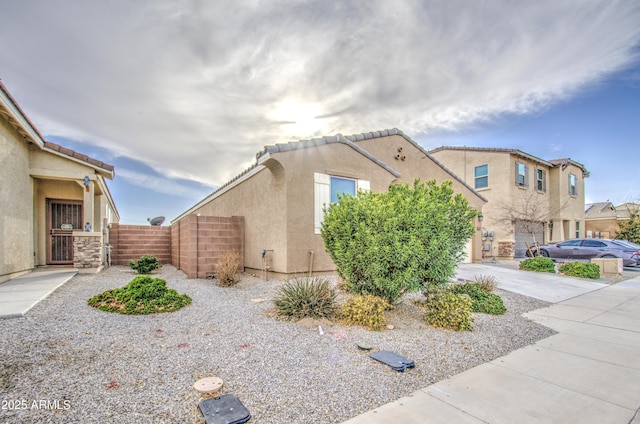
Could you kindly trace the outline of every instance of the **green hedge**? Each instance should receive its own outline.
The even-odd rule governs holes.
[[[570,262],[562,265],[559,269],[560,273],[570,276],[593,279],[600,279],[600,268],[597,264],[593,263],[575,262]]]
[[[550,259],[546,257],[539,256],[521,261],[519,267],[522,270],[534,271],[539,272],[544,272],[555,273],[555,263]]]

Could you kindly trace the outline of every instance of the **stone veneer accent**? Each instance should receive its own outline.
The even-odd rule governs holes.
[[[81,272],[99,272],[103,266],[103,235],[99,232],[83,232],[77,231],[72,233],[74,238],[73,244],[74,248],[74,267],[78,269]]]

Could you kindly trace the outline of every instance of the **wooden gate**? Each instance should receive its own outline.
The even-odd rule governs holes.
[[[47,264],[73,264],[73,230],[81,231],[83,226],[83,208],[82,201],[47,199],[47,225],[48,229],[47,246]]]

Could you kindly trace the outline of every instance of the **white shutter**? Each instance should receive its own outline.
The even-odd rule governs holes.
[[[363,190],[364,191],[370,191],[370,181],[364,180],[357,180],[357,191]]]
[[[314,173],[314,233],[319,235],[324,215],[323,208],[325,204],[330,205],[330,183],[331,179],[329,175],[317,173]]]

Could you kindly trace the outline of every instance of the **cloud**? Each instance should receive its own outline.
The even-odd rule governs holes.
[[[208,2],[164,0],[103,2],[29,0],[4,3],[0,23],[0,38],[14,42],[0,44],[0,68],[4,82],[43,133],[82,140],[144,162],[167,175],[218,186],[240,171],[263,145],[324,134],[351,133],[397,127],[417,137],[440,129],[459,130],[496,119],[505,114],[529,114],[562,100],[637,60],[640,31],[640,4],[634,0],[512,2],[424,1],[385,2],[259,1]],[[132,171],[117,169],[118,176],[140,180]],[[182,190],[162,184],[157,189]]]
[[[192,200],[203,196],[203,189],[193,188],[172,179],[124,168],[118,168],[118,178],[121,178],[130,184],[153,192],[166,194]]]

